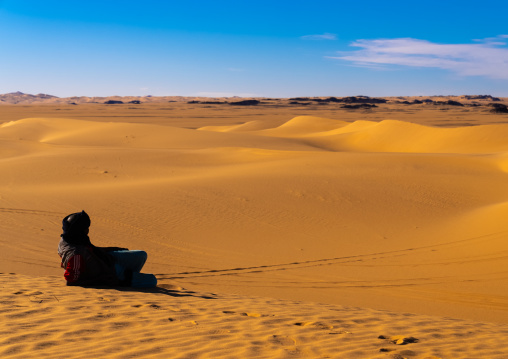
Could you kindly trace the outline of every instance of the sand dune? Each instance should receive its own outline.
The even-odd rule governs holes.
[[[144,292],[103,289],[70,288],[61,285],[59,277],[34,278],[29,276],[0,274],[2,308],[0,312],[1,352],[3,358],[69,358],[109,357],[120,358],[132,357],[211,358],[384,358],[413,357],[430,359],[443,358],[470,358],[472,353],[478,358],[503,358],[508,349],[506,342],[508,327],[467,321],[332,305],[199,292],[173,286]]]
[[[329,150],[342,151],[383,152],[447,153],[487,153],[506,152],[508,148],[506,138],[508,134],[508,125],[489,125],[470,127],[448,128],[439,128],[426,126],[395,120],[385,120],[380,122],[368,121],[356,121],[352,123],[311,116],[299,116],[275,128],[262,130],[262,135],[281,137],[294,137],[307,139],[306,143]],[[209,127],[203,128],[207,130],[224,132],[237,131],[246,125]]]
[[[345,127],[337,130],[321,134],[327,138],[322,140],[324,144],[333,149],[335,144],[342,146],[359,151],[384,152],[445,153],[488,153],[503,152],[507,150],[506,136],[508,129],[507,125],[489,125],[472,127],[452,128],[435,128],[398,121],[385,120],[379,123],[364,123],[359,130],[357,125],[352,128]]]
[[[25,118],[0,123],[0,232],[0,272],[18,274],[3,275],[4,317],[18,326],[3,342],[4,356],[25,357],[32,349],[56,358],[62,348],[57,331],[46,334],[42,323],[57,315],[93,322],[92,315],[105,314],[96,321],[119,331],[119,338],[101,339],[104,330],[86,332],[84,336],[97,344],[97,353],[105,356],[113,341],[121,348],[117,357],[175,353],[165,341],[179,342],[182,358],[215,356],[234,357],[317,357],[372,358],[399,355],[402,350],[377,336],[415,336],[420,342],[406,346],[420,357],[504,357],[508,314],[508,226],[505,220],[508,214],[508,125],[500,123],[476,126],[445,128],[387,119],[365,120],[359,113],[354,121],[313,116],[273,117],[251,116],[240,124],[233,109],[229,120],[224,116],[203,126],[203,119],[187,120],[185,126],[148,117],[144,123],[51,117]],[[146,250],[150,254],[145,270],[156,274],[163,288],[185,288],[168,294],[65,288],[56,252],[61,220],[66,214],[84,209],[92,216],[91,239],[98,245],[119,245]],[[39,319],[27,335],[37,338],[32,346],[15,342],[26,326],[27,314]],[[207,345],[197,350],[183,335],[193,333],[203,341],[219,340],[221,349]],[[73,313],[74,305],[61,297],[90,299],[83,309],[87,314]],[[135,317],[155,327],[145,335]],[[457,318],[463,321],[398,314],[394,312]],[[129,333],[140,335],[136,348],[129,347]],[[112,306],[99,299],[106,296],[116,303]],[[202,299],[214,292],[217,300]],[[385,346],[396,351],[379,352]],[[44,310],[31,308],[42,303]],[[41,297],[39,304],[30,300]]]

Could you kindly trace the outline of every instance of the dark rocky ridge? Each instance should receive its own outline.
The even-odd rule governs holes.
[[[378,106],[374,104],[362,103],[360,104],[348,104],[341,106],[341,108],[348,109],[371,109]]]
[[[469,100],[486,100],[497,101],[501,101],[501,99],[490,95],[466,95],[462,97]]]
[[[352,96],[350,97],[345,97],[341,98],[331,97],[323,99],[321,98],[313,98],[303,97],[289,98],[289,101],[299,102],[300,101],[311,101],[321,103],[361,103],[370,103],[368,104],[385,103],[389,101],[381,98],[371,98],[367,96]]]
[[[231,102],[228,104],[232,105],[243,106],[248,106],[257,105],[261,103],[260,101],[256,100],[245,100],[241,101]]]
[[[447,101],[434,101],[434,104],[437,105],[442,105],[459,106],[463,106],[465,105],[457,101],[449,100]]]
[[[28,94],[22,92],[18,91],[17,92],[9,93],[0,95],[0,101],[15,104],[26,101],[35,102],[41,102],[45,100],[53,99],[57,99],[59,97],[51,95],[40,93],[36,95]]]
[[[98,97],[77,96],[64,98],[42,93],[36,95],[28,94],[19,91],[0,95],[0,105],[13,104],[21,104],[25,105],[36,104],[71,104],[75,105],[86,104],[107,104],[112,105],[162,103],[172,102],[209,105],[254,106],[258,105],[271,106],[294,106],[329,105],[338,104],[342,105],[367,104],[398,104],[413,105],[432,104],[440,107],[445,106],[485,108],[492,102],[496,102],[508,105],[508,98],[500,98],[489,95],[436,96],[404,96],[379,98],[360,95],[344,97],[305,97],[279,98],[260,98],[222,97],[217,98],[209,97],[159,96],[120,96]],[[504,113],[504,107],[487,109],[499,113]],[[349,109],[362,107],[345,107]]]
[[[491,112],[498,113],[508,113],[508,106],[503,104],[493,103],[488,105],[493,107],[493,110],[492,108]]]

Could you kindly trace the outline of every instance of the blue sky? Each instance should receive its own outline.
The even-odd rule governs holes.
[[[475,1],[429,1],[421,2],[399,1],[254,1],[145,1],[0,0],[0,92],[47,93],[63,97],[72,96],[144,95],[223,96],[264,96],[271,97],[364,95],[377,96],[463,94],[489,94],[508,97],[508,1],[493,1],[484,6]]]

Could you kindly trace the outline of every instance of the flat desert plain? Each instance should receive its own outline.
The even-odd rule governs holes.
[[[148,357],[175,358],[508,358],[508,114],[491,112],[488,99],[453,98],[466,106],[429,103],[413,103],[414,98],[390,100],[370,109],[348,109],[339,104],[266,99],[256,106],[236,106],[178,99],[158,101],[153,98],[138,104],[71,103],[58,102],[5,104],[0,106],[0,274],[1,297],[0,354],[3,358],[133,358]],[[158,276],[159,288],[148,290],[66,287],[56,250],[64,215],[86,209],[92,220],[90,238],[96,246],[120,246],[147,251],[149,257],[143,271]]]

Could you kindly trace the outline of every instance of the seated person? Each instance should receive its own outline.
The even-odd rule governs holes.
[[[128,286],[142,288],[148,288],[157,286],[157,278],[152,274],[144,274],[140,272],[147,258],[147,252],[136,250],[131,251],[126,248],[112,247],[96,247],[90,241],[88,235],[91,222],[87,213],[83,211],[68,215],[63,220],[63,233],[58,248],[58,253],[62,260],[61,266],[65,269],[64,276],[68,285],[87,286]]]

